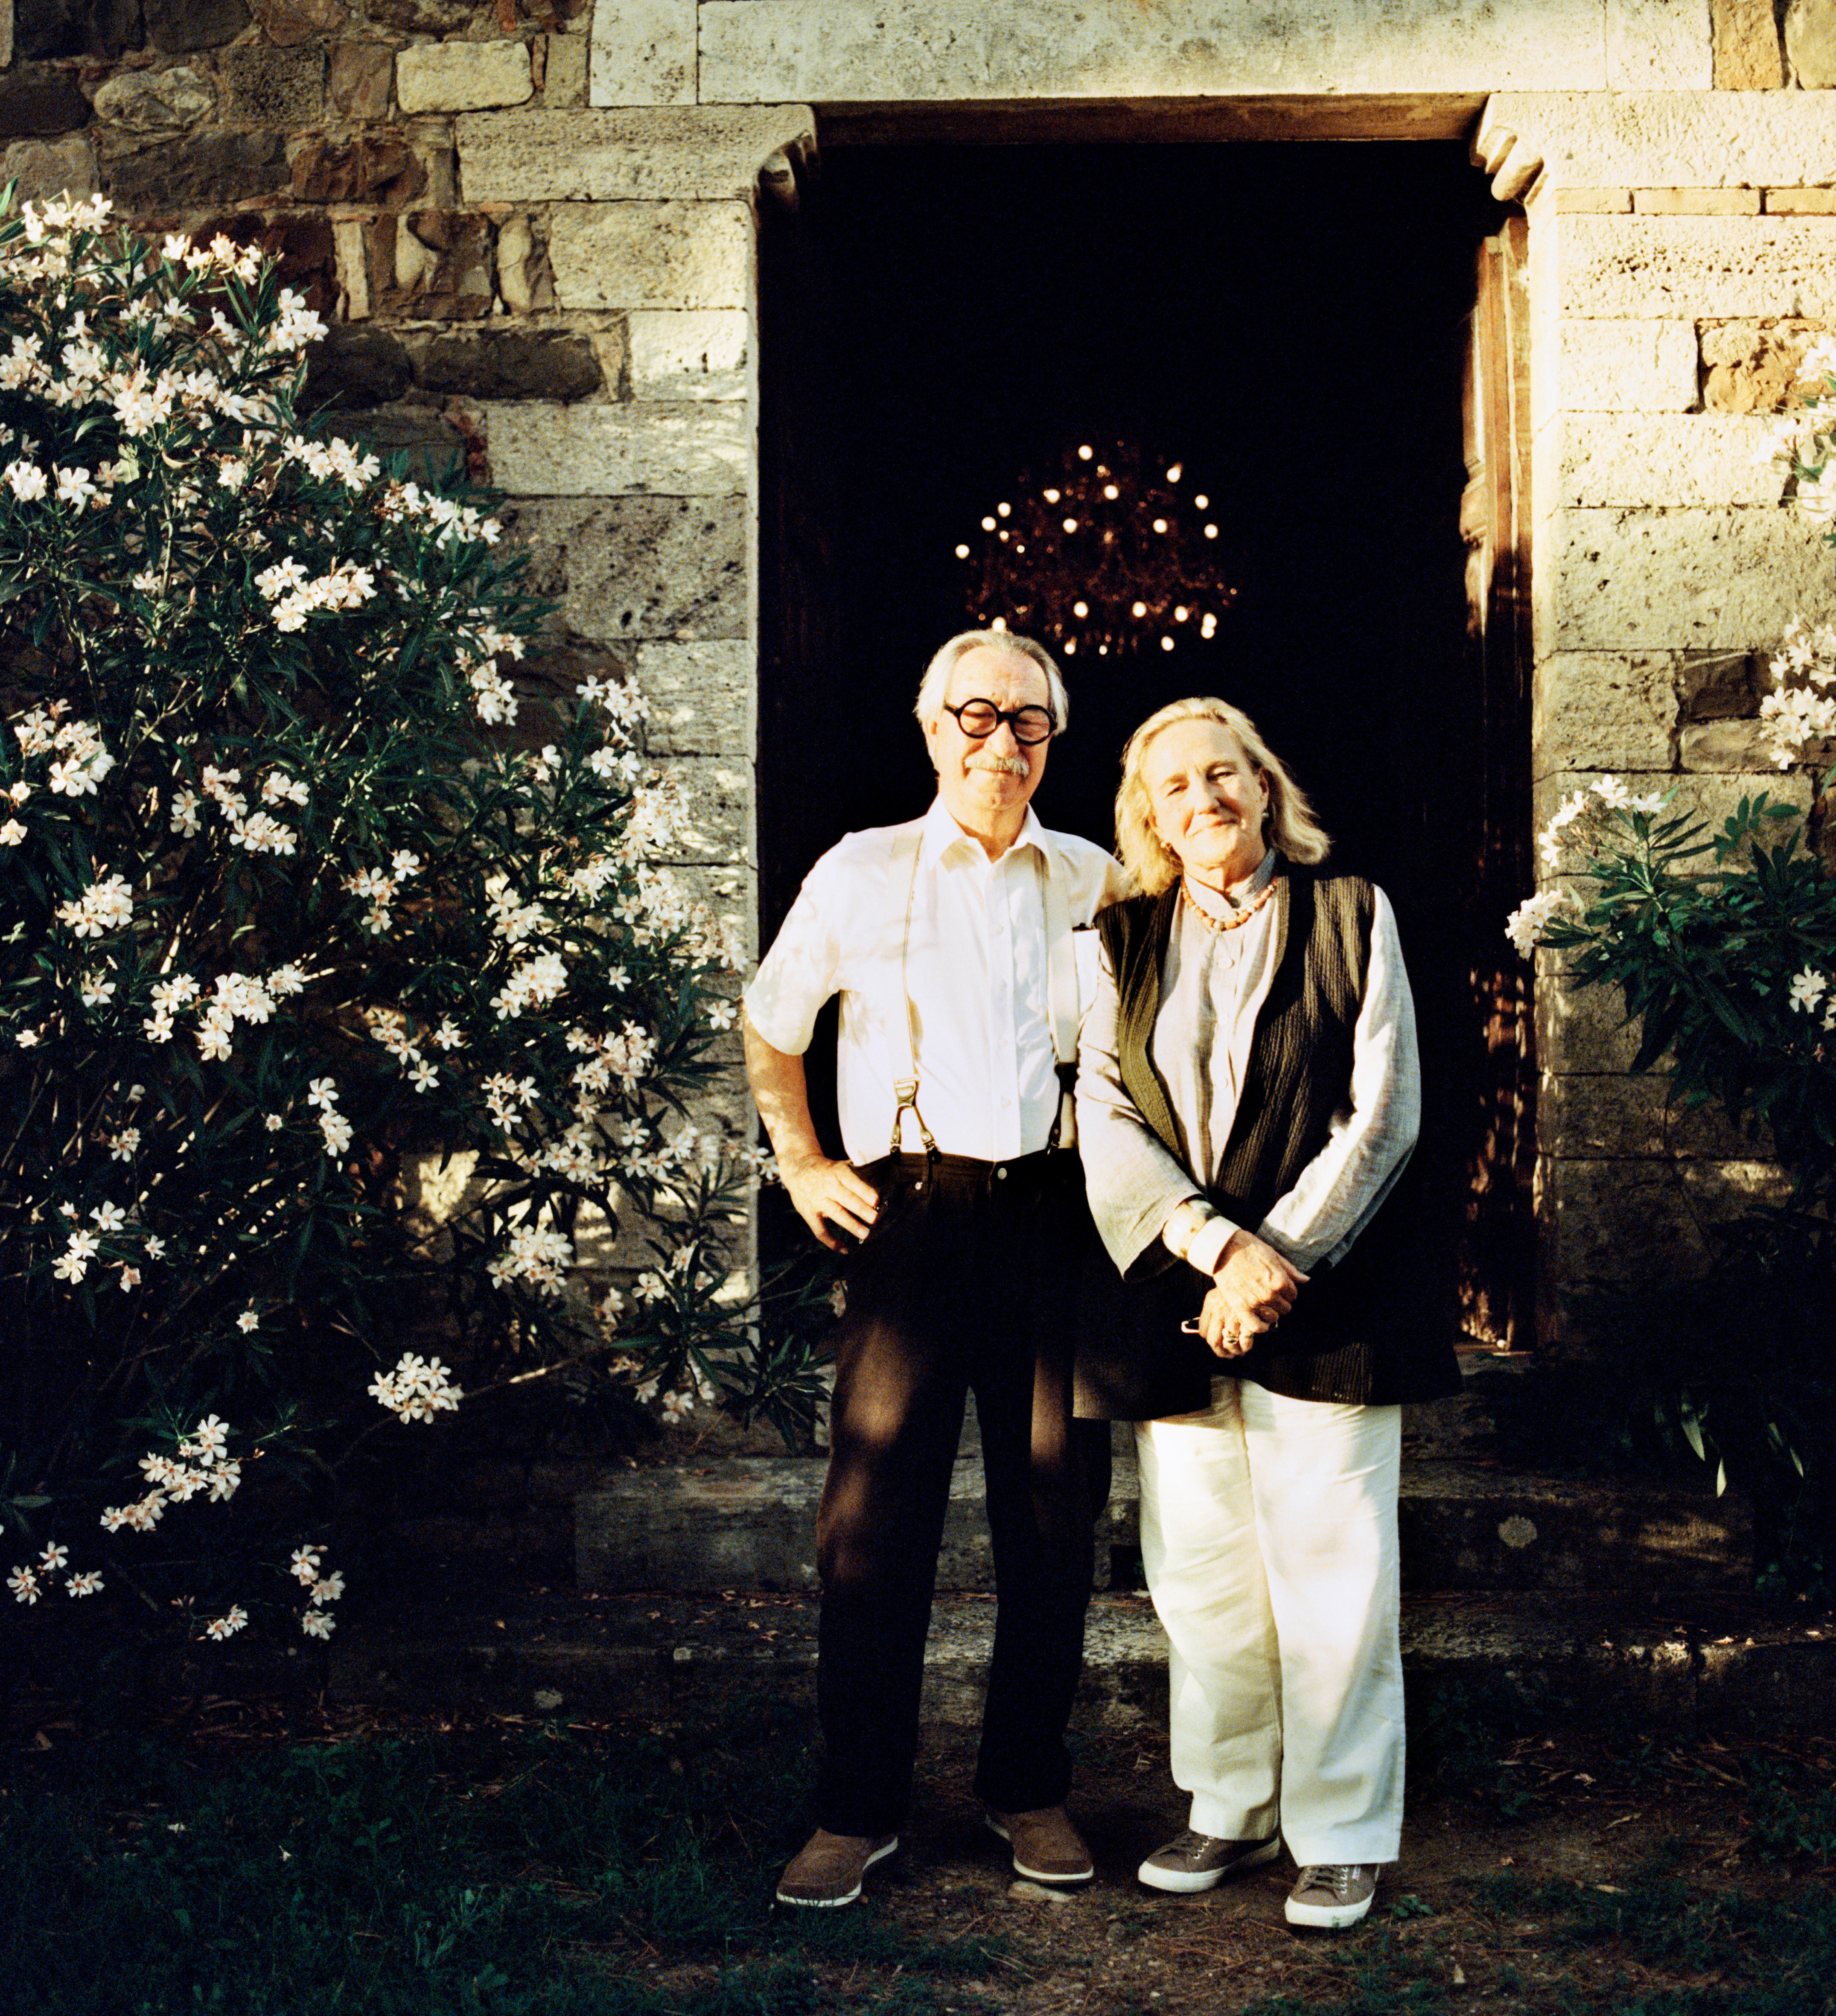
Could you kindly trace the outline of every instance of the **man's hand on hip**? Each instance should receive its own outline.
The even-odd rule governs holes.
[[[784,1186],[800,1216],[823,1244],[839,1251],[866,1237],[877,1216],[878,1194],[847,1160],[833,1160],[816,1153],[788,1157],[780,1154],[778,1168]],[[848,1241],[837,1236],[837,1229],[851,1236]]]

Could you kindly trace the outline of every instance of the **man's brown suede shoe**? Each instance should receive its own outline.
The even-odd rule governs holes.
[[[1021,1876],[1048,1883],[1066,1884],[1089,1881],[1095,1873],[1090,1852],[1061,1805],[1018,1813],[1001,1813],[990,1808],[985,1814],[985,1824],[1013,1848],[1013,1867]]]
[[[785,1870],[775,1892],[778,1903],[796,1906],[829,1908],[847,1905],[860,1895],[865,1870],[895,1852],[899,1845],[898,1836],[859,1837],[837,1834],[819,1827]]]

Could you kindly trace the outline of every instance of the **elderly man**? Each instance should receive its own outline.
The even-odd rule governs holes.
[[[997,1615],[975,1788],[1021,1874],[1060,1884],[1088,1880],[1093,1865],[1064,1808],[1070,1776],[1064,1736],[1079,1671],[1091,1568],[1093,1513],[1107,1482],[1107,1448],[1071,1420],[1071,1324],[1085,1206],[1063,1089],[1075,1057],[1077,984],[1070,932],[1121,890],[1118,864],[1091,842],[1045,830],[1029,807],[1067,712],[1064,686],[1050,655],[1032,641],[999,630],[960,635],[937,653],[916,707],[938,778],[938,798],[920,820],[848,835],[815,865],[746,997],[746,1050],[751,1085],[793,1204],[820,1240],[851,1254],[836,1353],[830,1466],[819,1512],[819,1706],[826,1744],[815,1834],[783,1874],[776,1895],[787,1905],[841,1906],[859,1895],[865,1870],[896,1849],[913,1780],[924,1647],[950,1478],[968,1391],[976,1395],[995,1573]],[[802,1060],[819,1008],[840,992],[839,1105],[846,1161],[826,1157],[812,1126]]]

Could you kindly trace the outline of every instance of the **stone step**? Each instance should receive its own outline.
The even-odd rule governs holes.
[[[331,1690],[346,1701],[411,1699],[427,1705],[528,1715],[589,1715],[623,1708],[664,1716],[703,1713],[723,1699],[762,1690],[813,1706],[816,1602],[806,1594],[737,1594],[707,1599],[643,1593],[611,1598],[554,1594],[486,1618],[395,1609],[368,1622],[350,1618],[332,1647]],[[1836,1633],[1818,1621],[1786,1618],[1751,1601],[1700,1596],[1684,1605],[1633,1606],[1618,1598],[1409,1595],[1402,1599],[1402,1644],[1414,1714],[1439,1690],[1512,1698],[1525,1714],[1594,1719],[1622,1712],[1662,1718],[1665,1727],[1709,1726],[1746,1716],[1820,1726],[1836,1712]],[[1112,1593],[1093,1600],[1076,1722],[1087,1733],[1162,1723],[1167,1706],[1166,1641],[1144,1596]],[[986,1598],[940,1597],[927,1654],[923,1715],[934,1724],[972,1724],[978,1719],[994,1607]]]
[[[1449,1459],[1406,1460],[1399,1508],[1405,1587],[1424,1590],[1739,1590],[1751,1579],[1751,1522],[1743,1503],[1643,1481],[1572,1482]],[[733,1458],[691,1469],[621,1472],[574,1499],[576,1580],[580,1590],[608,1593],[639,1589],[807,1590],[815,1588],[814,1521],[826,1464],[821,1458]],[[940,1589],[986,1589],[992,1580],[980,1461],[971,1457],[956,1465],[939,1563]],[[1129,1565],[1138,1546],[1136,1476],[1132,1456],[1118,1456],[1111,1497],[1099,1529],[1099,1586],[1138,1580]]]
[[[635,1467],[628,1459],[545,1454],[524,1456],[475,1455],[457,1462],[423,1456],[419,1474],[403,1479],[402,1504],[388,1524],[391,1546],[397,1556],[432,1570],[469,1563],[495,1577],[506,1570],[549,1582],[571,1572],[576,1543],[574,1501],[578,1494],[628,1485]],[[1449,1401],[1405,1410],[1405,1459],[1489,1460],[1499,1453],[1496,1419],[1501,1394],[1508,1406],[1526,1361],[1480,1351],[1466,1355],[1466,1390]],[[783,1456],[776,1437],[757,1430],[748,1431],[718,1417],[700,1420],[689,1435],[670,1430],[650,1455],[668,1455],[669,1461],[646,1463],[643,1473],[696,1471],[736,1456]],[[967,1407],[958,1457],[967,1461],[980,1449],[979,1430],[972,1395]],[[1119,1476],[1132,1463],[1132,1435],[1127,1424],[1118,1424],[1113,1435]],[[1131,1528],[1111,1543],[1132,1548]]]

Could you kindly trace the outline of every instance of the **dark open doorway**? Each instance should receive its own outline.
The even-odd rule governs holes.
[[[1341,865],[1378,880],[1396,902],[1417,995],[1431,1094],[1422,1150],[1442,1203],[1452,1276],[1462,1191],[1484,1149],[1482,1028],[1473,987],[1503,925],[1479,867],[1496,848],[1497,776],[1528,754],[1493,748],[1502,729],[1470,639],[1462,531],[1463,397],[1478,250],[1500,216],[1461,147],[1442,144],[832,147],[801,213],[766,232],[761,314],[764,430],[759,783],[761,929],[768,942],[812,861],[844,830],[914,816],[931,794],[911,700],[929,653],[965,623],[958,543],[1012,491],[1018,471],[1082,437],[1137,438],[1180,460],[1210,499],[1238,596],[1209,643],[1183,632],[1176,650],[1066,661],[1073,716],[1036,802],[1046,822],[1107,841],[1121,743],[1146,714],[1183,693],[1218,693],[1247,708],[1315,801]]]

